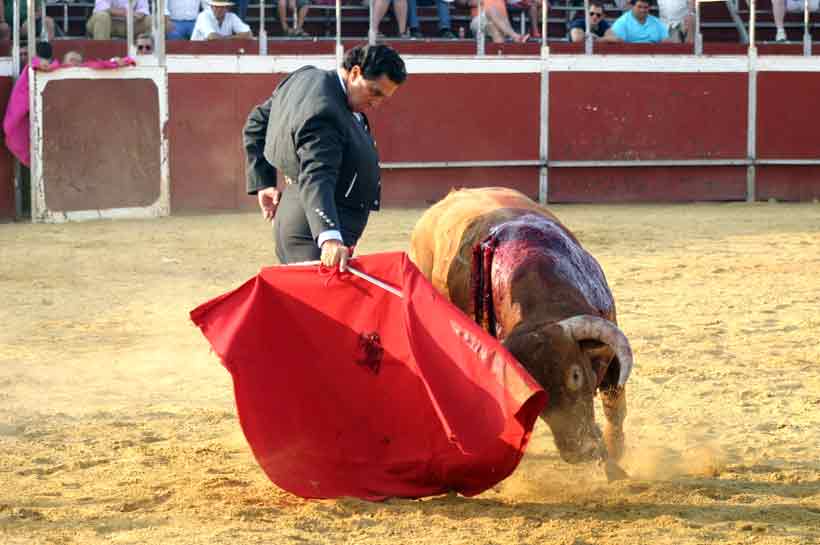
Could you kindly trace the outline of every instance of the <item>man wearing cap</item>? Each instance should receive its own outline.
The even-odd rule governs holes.
[[[348,51],[339,70],[326,71],[310,66],[300,68],[282,81],[268,100],[251,111],[243,132],[248,165],[248,194],[256,194],[264,217],[274,222],[274,236],[277,257],[281,263],[319,260],[328,267],[338,265],[344,271],[351,251],[363,232],[371,211],[379,209],[381,184],[378,153],[363,111],[377,106],[394,93],[407,77],[404,62],[396,51],[385,45],[362,45]],[[285,177],[284,189],[276,186],[277,169]]]
[[[251,28],[235,14],[228,10],[234,3],[226,0],[208,0],[209,7],[200,12],[197,17],[191,36],[191,41],[200,41],[231,38],[241,38],[252,39]]]

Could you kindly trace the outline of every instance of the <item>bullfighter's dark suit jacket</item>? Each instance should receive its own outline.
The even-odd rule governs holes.
[[[380,171],[375,143],[370,133],[366,116],[355,117],[348,104],[347,96],[336,70],[327,71],[308,66],[295,71],[279,84],[270,98],[251,112],[243,132],[248,168],[247,191],[252,195],[264,188],[276,185],[276,168],[288,179],[274,222],[277,255],[282,263],[319,259],[320,253],[316,240],[324,230],[339,230],[346,245],[355,245],[362,234],[371,210],[378,210],[380,198]]]

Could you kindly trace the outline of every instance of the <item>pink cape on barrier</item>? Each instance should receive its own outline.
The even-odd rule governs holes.
[[[503,346],[437,292],[403,252],[363,256],[351,261],[352,266],[400,290],[402,298],[351,273],[332,273],[314,264],[267,267],[239,288],[201,305],[190,314],[232,376],[240,424],[257,460],[272,482],[295,495],[312,498],[357,497],[374,501],[392,497],[419,497],[455,491],[468,496],[483,492],[511,474],[522,457],[534,424],[548,399],[545,392]]]
[[[25,166],[30,166],[29,74],[28,64],[21,72],[12,90],[3,121],[3,128],[6,146],[17,159]],[[96,69],[111,69],[118,68],[124,65],[136,65],[135,61],[129,57],[124,57],[121,65],[112,60],[96,60],[85,62],[80,66]],[[69,67],[60,65],[58,61],[52,61],[49,65],[49,70]],[[31,66],[36,70],[42,70],[39,58],[35,58]]]

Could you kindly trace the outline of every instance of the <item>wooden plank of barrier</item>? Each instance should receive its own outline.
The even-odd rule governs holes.
[[[33,79],[34,107],[31,113],[32,133],[32,220],[38,222],[56,222],[103,218],[126,218],[163,216],[169,214],[168,144],[165,129],[168,117],[166,76],[163,68],[143,66],[106,71],[83,68],[69,68],[46,73],[38,72]]]

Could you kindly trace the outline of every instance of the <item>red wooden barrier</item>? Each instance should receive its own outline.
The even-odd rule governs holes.
[[[502,168],[439,168],[417,169],[382,169],[382,202],[394,206],[424,206],[434,203],[444,197],[450,190],[467,187],[481,187],[501,185],[518,189],[534,199],[538,199],[538,167],[504,167]]]
[[[159,99],[155,83],[147,79],[51,80],[43,92],[43,133],[48,136],[43,145],[43,176],[46,181],[45,204],[52,211],[68,211],[149,206],[159,198],[161,172],[159,114]]]
[[[411,74],[406,83],[397,92],[394,97],[370,115],[380,153],[382,162],[533,160],[538,158],[538,144],[540,76],[536,74]]]
[[[658,73],[563,72],[550,74],[550,127],[549,160],[721,159],[746,157],[747,75],[738,73]]]
[[[15,218],[14,164],[14,158],[4,145],[0,151],[0,221],[9,220]],[[12,77],[0,77],[0,102],[3,106],[3,115],[5,115],[5,106],[7,105],[13,84]]]
[[[235,209],[253,206],[256,202],[245,194],[245,161],[241,132],[250,110],[269,97],[282,75],[278,74],[265,75],[197,74],[171,74],[169,78],[169,137],[172,210],[199,209]]]
[[[549,169],[549,184],[550,202],[574,203],[583,202],[689,202],[697,200],[704,201],[736,201],[746,199],[746,167],[669,167],[565,168]]]

